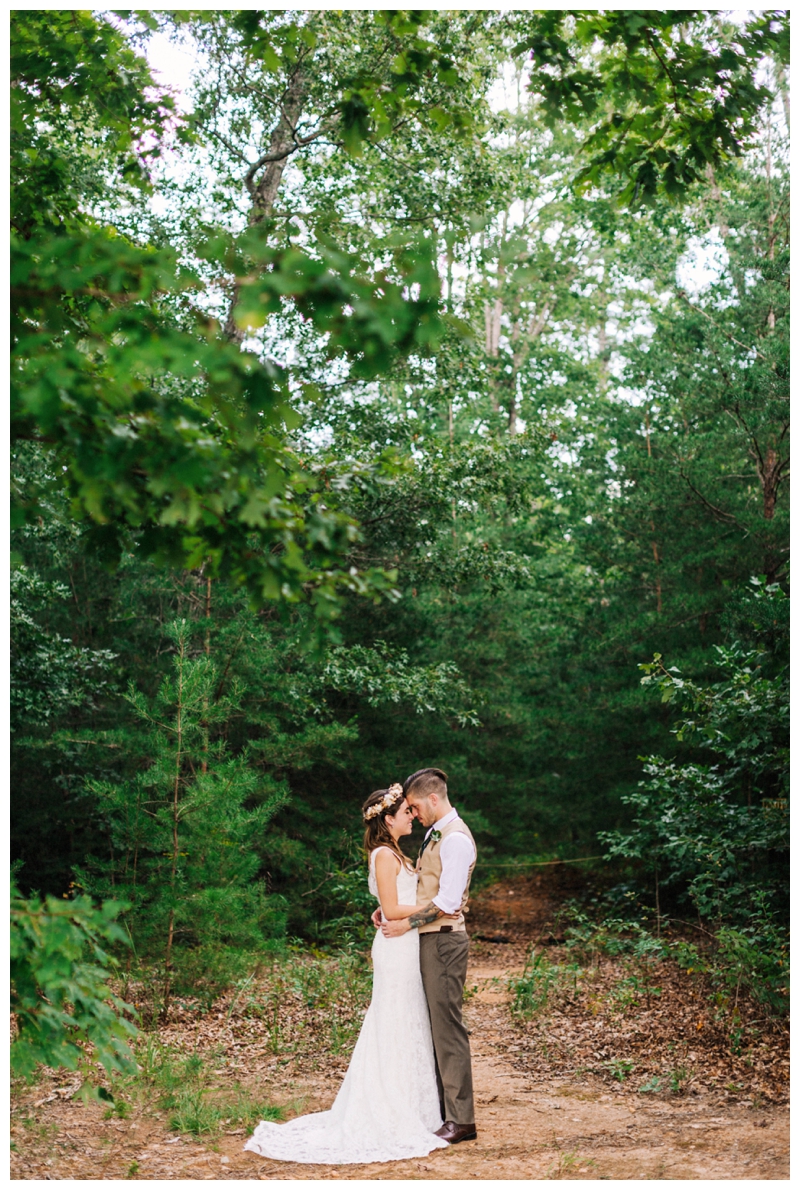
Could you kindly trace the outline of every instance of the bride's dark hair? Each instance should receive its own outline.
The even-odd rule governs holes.
[[[408,858],[402,851],[390,832],[385,820],[387,815],[394,816],[405,798],[401,788],[392,802],[388,800],[390,791],[386,788],[372,792],[362,806],[362,814],[365,818],[364,849],[369,857],[374,850],[381,846],[390,847],[406,867],[412,866]],[[368,811],[385,801],[389,803],[367,819]]]

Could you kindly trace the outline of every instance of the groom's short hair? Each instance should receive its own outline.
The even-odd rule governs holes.
[[[417,798],[427,799],[433,792],[441,798],[448,799],[447,774],[437,768],[426,768],[417,771],[407,778],[403,786],[403,792],[407,797],[410,792]]]

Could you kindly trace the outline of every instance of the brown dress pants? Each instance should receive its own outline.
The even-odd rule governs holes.
[[[426,932],[420,934],[420,970],[429,1009],[436,1064],[437,1083],[443,1119],[460,1125],[474,1124],[475,1118],[469,1037],[462,1020],[462,1006],[467,967],[469,940],[466,931]]]

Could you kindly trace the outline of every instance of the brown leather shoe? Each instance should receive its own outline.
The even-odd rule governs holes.
[[[460,1125],[447,1120],[439,1130],[434,1134],[447,1141],[450,1144],[456,1144],[465,1141],[476,1139],[477,1135],[475,1124]]]

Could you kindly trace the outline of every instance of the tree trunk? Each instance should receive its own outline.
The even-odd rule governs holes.
[[[783,106],[787,129],[787,133],[790,129],[790,100],[789,93],[786,81],[786,73],[782,66],[777,72],[776,79],[777,87]]]
[[[486,354],[491,358],[498,358],[499,342],[503,307],[501,299],[497,298],[491,305],[487,302],[484,307],[485,317]]]
[[[502,219],[501,234],[498,247],[498,260],[496,278],[496,296],[493,303],[484,303],[486,339],[486,353],[489,359],[499,360],[499,343],[501,332],[501,321],[504,307],[502,298],[506,270],[502,257],[502,248],[505,242],[508,224],[508,212],[504,211]],[[489,389],[492,408],[494,412],[499,412],[499,388],[500,384],[499,365],[489,369]]]
[[[508,432],[510,437],[515,436],[517,429],[517,377],[523,358],[522,346],[519,342],[520,336],[520,330],[519,311],[514,321],[512,328],[511,340],[512,346],[512,368],[508,416]]]
[[[651,544],[656,568],[656,587],[657,609],[657,614],[662,614],[662,590],[660,566],[661,560],[657,542],[654,539]],[[651,530],[655,534],[655,525],[651,519]]]
[[[523,364],[529,355],[533,345],[543,332],[555,299],[551,297],[547,299],[538,315],[532,315],[524,338],[522,334],[519,306],[515,311],[511,338],[512,348],[512,366],[508,428],[509,436],[513,437],[517,431],[518,408],[517,403],[517,379]]]
[[[781,464],[780,457],[774,447],[768,447],[763,462],[757,467],[762,486],[763,494],[763,515],[765,519],[770,520],[774,517]]]
[[[497,360],[499,355],[499,342],[503,309],[502,299],[498,298],[492,303],[485,302],[484,306],[485,320],[485,335],[486,353],[489,359]],[[499,404],[497,390],[497,378],[495,369],[491,369],[490,373],[489,386],[492,408],[495,413],[499,410]]]
[[[210,657],[210,627],[211,605],[211,578],[210,573],[206,579],[206,590],[205,609],[206,627],[204,637],[204,652],[206,657]],[[204,775],[208,770],[209,732],[208,725],[208,699],[204,698],[203,706],[204,710],[203,737],[203,758],[201,764],[201,770]]]
[[[773,202],[772,187],[771,120],[767,119],[766,155],[766,170],[769,202],[768,211],[768,258],[772,263],[775,258],[775,227],[776,215]],[[775,331],[775,316],[774,305],[770,303],[767,318],[767,326],[770,333]]]
[[[249,176],[244,180],[253,200],[247,224],[252,227],[262,223],[271,216],[284,170],[289,157],[297,146],[296,130],[306,97],[307,87],[305,70],[299,65],[289,81],[281,108],[281,115],[271,134],[269,147],[264,157],[264,169],[258,182],[253,182]],[[226,338],[240,345],[245,337],[245,331],[236,325],[233,314],[238,301],[240,286],[234,283],[224,330]]]
[[[162,1019],[167,1020],[171,989],[172,957],[174,934],[174,903],[177,868],[177,860],[179,856],[179,809],[180,775],[182,756],[183,669],[185,657],[184,642],[182,637],[179,642],[178,684],[176,714],[175,769],[173,784],[172,819],[172,848],[170,882],[171,905],[169,914],[165,957],[164,996],[161,1013]]]
[[[757,470],[762,487],[763,499],[763,516],[765,520],[770,521],[774,518],[781,472],[783,468],[783,463],[777,450],[773,447],[768,447],[762,460],[757,461]],[[780,556],[769,547],[765,554],[763,565],[767,583],[775,582],[781,563]]]

